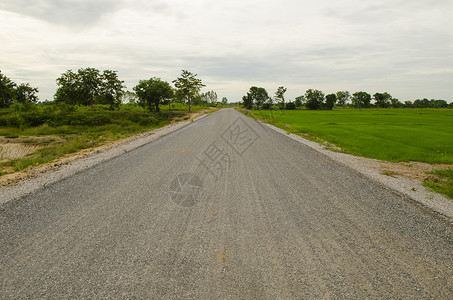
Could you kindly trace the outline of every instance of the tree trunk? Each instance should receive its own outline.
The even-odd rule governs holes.
[[[188,98],[189,110],[189,114],[191,111],[191,99],[189,94]]]

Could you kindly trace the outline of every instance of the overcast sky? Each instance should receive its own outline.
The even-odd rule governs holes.
[[[56,89],[55,79],[67,70],[89,67],[117,70],[120,77],[131,91],[141,78],[159,77],[170,82],[186,69],[197,74],[207,86],[204,91],[215,90],[220,98],[226,96],[231,102],[240,100],[252,85],[262,86],[272,95],[281,84],[288,88],[286,98],[293,99],[312,87],[328,93],[344,90],[354,92],[362,90],[372,94],[386,91],[402,101],[421,98],[453,100],[453,0],[447,0],[264,0],[231,0],[225,1],[199,0],[0,0],[0,71],[17,83],[28,82],[39,89],[40,100],[52,99]]]

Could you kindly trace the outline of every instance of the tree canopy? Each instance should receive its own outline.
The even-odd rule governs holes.
[[[314,110],[320,109],[322,107],[324,100],[324,94],[322,91],[314,89],[310,89],[305,92],[306,105],[307,109]]]
[[[201,95],[201,99],[202,103],[209,104],[216,104],[218,100],[218,97],[216,92],[214,91],[209,91],[205,93],[202,93]]]
[[[179,76],[176,80],[172,80],[175,86],[180,92],[184,97],[188,99],[189,109],[189,113],[191,110],[191,99],[199,92],[201,88],[205,86],[199,78],[196,78],[197,74],[194,74],[186,70],[182,70],[182,73],[180,78]]]
[[[71,70],[69,70],[64,73],[56,80],[57,82],[58,88],[54,97],[57,102],[63,102],[68,104],[89,105],[93,108],[93,104],[110,104],[112,109],[120,104],[125,86],[123,85],[124,81],[118,80],[117,71],[105,70],[101,74],[99,70],[94,68],[81,68],[76,73]]]
[[[23,83],[18,85],[14,82],[8,77],[4,75],[0,72],[0,108],[10,107],[9,106],[14,103],[23,103],[21,104],[30,103],[37,103],[39,99],[37,95],[39,89],[31,87],[29,83]]]
[[[277,102],[280,103],[280,107],[283,108],[285,107],[285,101],[284,94],[286,93],[287,89],[286,87],[280,86],[275,93],[275,95],[274,97]]]
[[[338,91],[336,94],[337,102],[339,106],[345,106],[349,100],[351,95],[349,91]]]
[[[389,93],[386,92],[382,93],[375,93],[373,96],[373,98],[378,109],[379,107],[383,108],[387,107],[389,106],[391,102],[389,101],[393,98],[392,97]]]
[[[360,108],[358,109],[370,107],[371,95],[365,92],[361,91],[353,94],[351,99],[352,103],[354,106]]]
[[[326,109],[331,110],[332,110],[337,101],[337,95],[332,93],[325,96],[325,105]]]
[[[260,87],[252,86],[247,94],[247,101],[250,101],[250,105],[253,105],[253,103],[257,106],[258,110],[265,102],[265,101],[269,99],[268,93],[267,92],[264,88]]]
[[[146,108],[150,110],[150,111],[154,109],[159,112],[159,104],[163,104],[163,100],[171,99],[173,96],[173,90],[169,83],[158,78],[155,77],[148,80],[141,80],[138,85],[133,88],[136,94],[139,99],[139,104]]]

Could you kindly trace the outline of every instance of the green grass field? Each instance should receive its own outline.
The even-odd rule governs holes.
[[[329,142],[341,148],[348,153],[361,156],[394,162],[411,161],[451,164],[453,163],[453,110],[447,109],[382,109],[378,111],[374,109],[359,110],[353,109],[336,109],[329,111],[289,110],[281,111],[255,110],[251,112],[254,116],[294,133],[305,133]]]

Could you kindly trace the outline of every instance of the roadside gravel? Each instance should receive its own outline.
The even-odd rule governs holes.
[[[11,186],[0,186],[0,206],[12,200],[20,198],[61,180],[117,156],[135,149],[186,126],[192,122],[192,120],[188,120],[172,124],[141,134],[120,141],[106,147],[101,147],[92,151],[84,152],[83,154],[56,162],[48,165],[45,169],[28,170],[29,178],[20,179],[18,183]],[[209,115],[203,114],[193,118],[193,122]]]
[[[407,200],[411,200],[428,209],[449,219],[450,223],[453,223],[453,201],[440,194],[431,191],[424,187],[421,181],[414,179],[406,178],[398,175],[392,176],[382,174],[382,167],[384,162],[374,159],[366,158],[338,152],[331,151],[321,144],[306,139],[296,134],[288,133],[284,130],[269,124],[258,121],[269,128],[287,136],[292,139],[310,147],[322,153],[337,162],[341,164],[357,171],[372,180],[404,196]]]
[[[77,157],[53,164],[43,170],[30,170],[31,178],[24,179],[14,186],[6,186],[0,187],[0,206],[11,200],[25,196],[58,181],[126,152],[133,150],[190,124],[193,121],[189,120],[170,125],[126,139],[112,145],[83,154]],[[284,130],[269,124],[256,121],[261,124],[307,146],[320,152],[339,163],[353,169],[376,182],[398,193],[428,209],[449,219],[453,219],[453,201],[440,194],[432,192],[423,186],[420,180],[412,179],[397,175],[391,176],[383,174],[382,167],[384,162],[376,160],[333,151],[318,143],[306,139],[296,134],[288,133]],[[194,121],[209,116],[205,114],[194,118]]]

